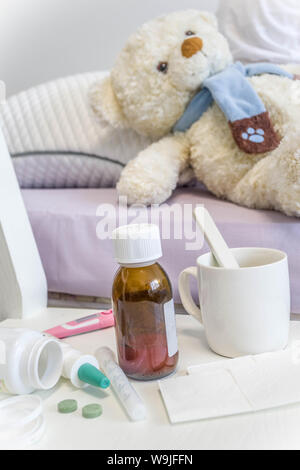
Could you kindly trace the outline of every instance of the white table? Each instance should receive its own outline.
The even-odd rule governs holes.
[[[156,382],[144,383],[134,381],[134,385],[145,401],[149,411],[149,418],[147,422],[131,423],[111,391],[103,391],[90,388],[84,391],[73,388],[68,381],[61,380],[55,388],[48,392],[38,392],[43,399],[47,424],[46,433],[35,449],[95,449],[116,450],[139,449],[178,450],[214,449],[300,449],[300,405],[286,407],[265,412],[177,425],[170,425]],[[201,325],[191,317],[178,315],[177,320],[180,354],[180,361],[178,375],[185,375],[187,366],[221,359],[209,350]],[[91,311],[70,309],[47,309],[38,317],[25,320],[7,320],[0,325],[10,327],[27,327],[41,331],[56,325],[86,315]],[[100,346],[107,345],[115,350],[114,329],[110,329],[72,338],[68,340],[71,345],[86,353],[92,353]],[[70,415],[60,415],[56,409],[58,401],[70,398],[76,399],[80,407],[93,402],[100,402],[103,407],[103,414],[101,418],[89,421],[81,417],[80,411]]]

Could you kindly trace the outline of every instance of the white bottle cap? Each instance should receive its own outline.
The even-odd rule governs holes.
[[[74,386],[78,388],[84,388],[88,386],[88,384],[80,380],[78,374],[80,367],[85,364],[90,364],[98,369],[99,365],[97,360],[94,356],[90,355],[85,355],[79,351],[71,347],[68,343],[60,342],[63,354],[63,365],[62,376],[67,379],[69,379]]]
[[[117,228],[112,234],[112,238],[114,246],[115,256],[119,264],[124,265],[128,265],[146,263],[157,260],[162,257],[162,252],[159,226],[148,224],[131,224],[133,225],[124,226]]]

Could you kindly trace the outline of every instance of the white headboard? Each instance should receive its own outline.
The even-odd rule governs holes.
[[[9,95],[51,79],[76,73],[106,69],[111,67],[117,54],[130,33],[134,31],[142,23],[156,16],[171,11],[190,8],[215,11],[220,0],[34,0],[1,0],[0,31],[0,78],[6,82],[7,91]]]

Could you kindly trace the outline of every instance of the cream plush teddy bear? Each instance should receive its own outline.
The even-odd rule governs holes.
[[[240,64],[234,66],[232,57],[227,41],[219,32],[216,18],[209,13],[191,10],[175,13],[156,19],[144,25],[130,37],[109,76],[104,80],[94,85],[90,94],[91,105],[98,118],[119,129],[131,128],[140,134],[151,138],[153,143],[128,164],[123,171],[117,187],[120,194],[127,196],[129,203],[160,204],[168,199],[177,185],[181,174],[191,165],[197,178],[215,195],[249,207],[279,210],[289,215],[300,216],[300,82],[285,76],[278,76],[270,73],[254,76]],[[223,104],[228,93],[237,93],[238,86],[249,88],[250,104],[257,103],[261,113],[253,118],[230,120],[224,111],[228,103]],[[192,102],[198,101],[198,95],[202,101],[209,98],[199,118],[193,106],[187,118],[191,125],[180,129],[178,125]],[[224,76],[225,93],[218,91],[219,82],[211,80],[225,70],[231,73]],[[237,76],[241,82],[237,87],[230,79]],[[229,105],[229,115],[233,115],[237,107]],[[201,94],[205,85],[210,91],[206,97]]]

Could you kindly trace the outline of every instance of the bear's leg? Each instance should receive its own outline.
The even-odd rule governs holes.
[[[273,209],[281,211],[288,215],[296,216],[300,217],[300,135],[295,131],[289,133],[282,142],[279,148],[263,159],[258,162],[240,181],[229,195],[229,198],[236,203],[250,207],[264,209]]]
[[[164,203],[170,196],[177,185],[180,173],[186,168],[189,162],[190,152],[189,142],[187,138],[184,134],[178,134],[174,136],[168,136],[153,144],[145,150],[140,153],[135,159],[130,162],[123,171],[117,187],[119,194],[127,197],[128,204],[142,204],[147,205]]]

